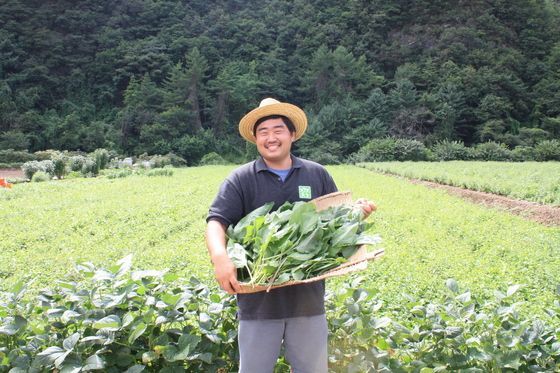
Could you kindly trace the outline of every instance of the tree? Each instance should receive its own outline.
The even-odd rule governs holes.
[[[205,78],[205,73],[208,67],[206,59],[201,55],[199,50],[195,47],[186,57],[186,64],[187,68],[186,75],[188,79],[188,83],[187,90],[188,94],[187,99],[187,106],[191,112],[194,119],[194,127],[198,130],[202,129],[202,125],[200,101],[202,96],[203,82]]]

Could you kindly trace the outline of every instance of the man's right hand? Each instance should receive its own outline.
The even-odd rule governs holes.
[[[230,258],[226,255],[219,255],[211,259],[213,260],[215,276],[221,288],[228,293],[231,294],[239,293],[242,290],[237,280],[237,274],[236,269]]]

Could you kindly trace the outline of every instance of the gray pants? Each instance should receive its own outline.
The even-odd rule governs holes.
[[[283,343],[286,358],[295,373],[326,373],[328,369],[327,340],[328,330],[325,314],[316,316],[266,320],[240,320],[239,329],[240,373],[268,373],[273,371]]]

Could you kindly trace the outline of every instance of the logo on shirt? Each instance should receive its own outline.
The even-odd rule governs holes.
[[[299,198],[304,199],[312,199],[311,188],[310,186],[301,186],[300,184],[299,189]]]

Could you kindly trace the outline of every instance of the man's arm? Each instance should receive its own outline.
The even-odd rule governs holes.
[[[237,276],[236,269],[231,260],[227,255],[226,244],[226,228],[223,224],[216,220],[211,220],[207,222],[206,235],[206,243],[214,268],[215,276],[222,289],[231,294],[238,293],[241,289],[237,280]]]

